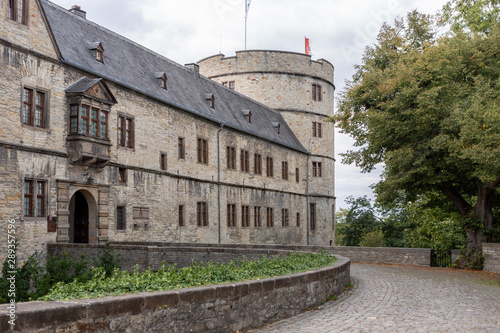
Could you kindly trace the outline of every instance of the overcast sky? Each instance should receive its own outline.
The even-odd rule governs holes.
[[[433,15],[445,4],[447,0],[351,0],[347,1],[333,0],[252,0],[249,10],[247,25],[247,49],[283,50],[304,53],[304,36],[310,37],[313,59],[325,58],[335,66],[335,76],[336,94],[343,90],[345,80],[350,80],[354,72],[353,65],[359,64],[365,46],[373,44],[383,21],[393,21],[395,17],[402,16],[414,9]],[[220,52],[230,57],[237,51],[244,49],[244,28],[245,0],[55,0],[54,2],[67,9],[76,4],[87,12],[87,18],[181,64],[191,63]],[[338,154],[352,148],[352,140],[344,135],[336,134],[336,192],[338,208],[348,208],[344,201],[349,194],[355,197],[366,195],[373,198],[370,186],[380,179],[380,169],[369,174],[362,174],[357,167],[340,164],[341,158]]]

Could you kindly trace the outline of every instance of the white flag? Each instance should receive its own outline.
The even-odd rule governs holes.
[[[249,8],[250,6],[251,0],[246,0],[245,13],[245,20],[247,19],[248,15]]]

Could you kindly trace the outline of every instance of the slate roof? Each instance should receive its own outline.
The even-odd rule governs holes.
[[[280,113],[269,108],[264,105],[196,73],[192,70],[154,52],[124,37],[79,16],[47,0],[39,0],[62,58],[62,62],[89,73],[134,90],[159,101],[168,104],[205,119],[224,125],[305,153],[307,152],[282,117]],[[95,53],[88,45],[96,46],[100,43],[104,50],[103,63],[95,59]],[[159,85],[157,79],[157,72],[164,72],[168,79],[166,91]],[[211,109],[205,97],[209,94],[213,94],[215,101],[215,108]],[[248,123],[241,110],[250,110],[252,114],[252,123]],[[280,134],[273,128],[273,123],[281,123]]]

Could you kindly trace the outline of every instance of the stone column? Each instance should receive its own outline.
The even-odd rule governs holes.
[[[69,234],[69,227],[70,229],[69,220],[69,204],[70,200],[69,195],[69,184],[57,181],[57,186],[57,235],[56,239],[58,243],[68,243],[70,239]]]
[[[99,187],[98,210],[98,221],[97,225],[98,231],[98,243],[102,244],[109,240],[108,232],[109,224],[109,187]]]

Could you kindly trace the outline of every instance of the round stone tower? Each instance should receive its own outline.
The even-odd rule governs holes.
[[[332,64],[324,59],[312,60],[310,55],[291,52],[260,50],[237,51],[235,56],[229,57],[219,54],[201,60],[197,63],[201,74],[255,100],[260,102],[275,110],[280,112],[304,147],[310,152],[309,165],[309,189],[308,193],[311,197],[311,202],[321,202],[321,217],[331,222],[332,230],[334,226],[335,199],[334,194],[334,124],[324,120],[334,115],[334,68]]]

